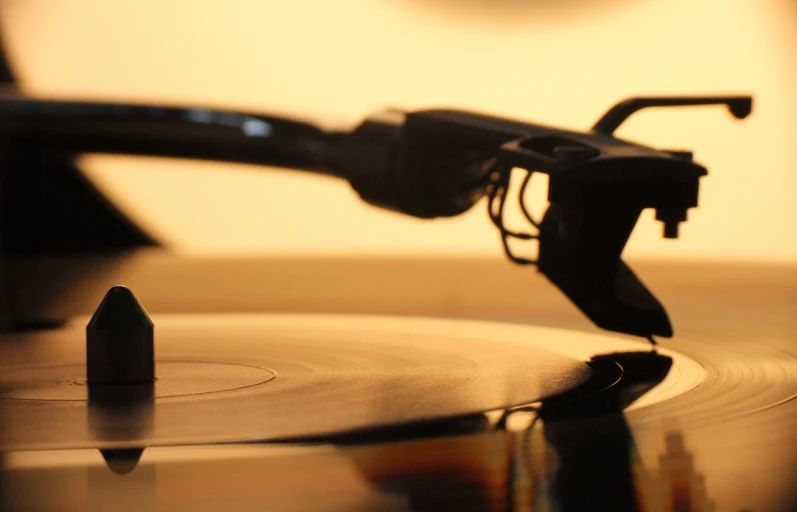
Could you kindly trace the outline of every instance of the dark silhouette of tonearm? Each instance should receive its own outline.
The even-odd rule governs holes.
[[[506,254],[516,264],[534,265],[600,328],[647,337],[673,335],[666,310],[621,259],[622,251],[643,208],[653,208],[667,238],[675,238],[689,208],[697,207],[699,180],[708,172],[685,151],[658,150],[614,137],[613,132],[629,116],[642,108],[721,104],[727,106],[733,116],[741,120],[751,113],[752,99],[746,96],[720,97],[634,98],[615,105],[588,131],[575,131],[454,110],[390,111],[369,118],[350,131],[325,131],[315,125],[275,116],[193,108],[35,100],[18,96],[0,97],[0,156],[3,160],[1,235],[4,255],[122,249],[158,243],[118,212],[73,168],[73,156],[85,152],[150,155],[260,164],[320,173],[346,179],[368,203],[423,219],[460,215],[486,197],[489,217],[499,231]],[[504,215],[512,172],[525,172],[517,202],[529,225],[529,232],[517,232],[505,226]],[[522,199],[533,173],[548,174],[548,208],[541,220],[534,219]],[[539,240],[536,259],[518,256],[510,249],[510,239]]]

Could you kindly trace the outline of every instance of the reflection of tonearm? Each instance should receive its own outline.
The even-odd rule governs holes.
[[[689,208],[697,206],[698,184],[706,169],[693,161],[690,152],[657,150],[613,137],[613,132],[630,114],[647,107],[724,104],[739,120],[752,112],[750,96],[690,98],[636,98],[619,103],[603,116],[590,131],[580,132],[452,110],[390,111],[368,119],[351,131],[327,132],[313,125],[274,116],[236,113],[207,109],[34,100],[17,97],[0,98],[0,155],[5,155],[6,169],[2,218],[5,250],[26,249],[38,230],[49,229],[39,221],[42,205],[30,199],[50,171],[45,154],[64,159],[83,152],[166,156],[261,164],[318,172],[346,179],[366,202],[417,217],[430,218],[459,215],[486,196],[490,218],[500,232],[506,253],[516,263],[533,264],[601,328],[643,336],[672,336],[672,330],[665,310],[621,260],[622,251],[642,209],[653,208],[664,225],[664,237],[675,238]],[[513,168],[525,173],[518,204],[534,232],[515,232],[504,225],[503,214]],[[538,223],[523,204],[523,192],[535,172],[549,175],[549,208]],[[514,255],[507,240],[514,238],[539,240],[538,254],[535,260]],[[51,203],[52,197],[40,197],[39,203]]]

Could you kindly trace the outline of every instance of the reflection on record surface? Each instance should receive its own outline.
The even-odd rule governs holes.
[[[673,359],[651,352],[598,354],[589,360],[592,368],[619,366],[629,378],[615,381],[616,372],[607,372],[587,394],[516,409],[484,421],[465,418],[397,430],[389,441],[361,434],[314,446],[274,445],[262,444],[148,449],[132,458],[125,452],[99,455],[95,450],[17,452],[5,455],[2,485],[7,510],[141,510],[164,507],[168,509],[213,510],[223,506],[235,510],[259,510],[267,503],[280,510],[305,510],[323,507],[327,510],[524,510],[715,511],[709,481],[697,466],[685,432],[676,429],[659,433],[664,448],[653,465],[641,459],[638,442],[621,409],[665,379]],[[130,461],[139,457],[141,462],[131,470]]]

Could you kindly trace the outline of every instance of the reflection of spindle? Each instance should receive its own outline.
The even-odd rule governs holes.
[[[89,392],[88,422],[97,439],[107,443],[124,443],[124,447],[100,450],[110,471],[119,474],[130,473],[136,466],[145,448],[128,446],[131,440],[140,439],[151,429],[153,415],[154,393],[154,346],[153,325],[145,311],[128,288],[116,286],[109,290],[87,326],[86,351],[86,373]]]
[[[144,448],[128,448],[126,449],[101,449],[100,452],[104,459],[108,468],[113,472],[119,475],[127,474],[135,468],[144,452]]]
[[[157,493],[156,478],[156,468],[154,464],[142,464],[129,474],[120,475],[113,469],[117,463],[125,461],[118,459],[113,464],[106,459],[111,471],[103,465],[92,465],[88,467],[87,483],[88,487],[88,511],[93,512],[105,512],[109,511],[120,512],[137,512],[155,509]]]

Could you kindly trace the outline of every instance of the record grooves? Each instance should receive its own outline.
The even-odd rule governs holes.
[[[534,499],[557,499],[565,511],[612,505],[618,510],[636,511],[629,496],[655,503],[661,497],[657,473],[634,477],[639,460],[655,460],[660,449],[644,436],[665,427],[668,457],[683,457],[689,447],[709,445],[725,420],[760,422],[764,415],[775,413],[780,429],[788,423],[778,411],[793,400],[796,387],[795,358],[786,352],[738,340],[728,340],[718,354],[714,344],[680,338],[654,350],[645,341],[560,329],[489,322],[421,318],[332,315],[155,315],[155,380],[148,397],[92,403],[78,377],[83,365],[47,365],[47,360],[79,360],[83,349],[85,320],[79,318],[57,331],[18,335],[16,342],[3,345],[1,435],[4,451],[12,450],[5,482],[20,490],[31,467],[52,487],[70,467],[94,467],[100,460],[105,471],[134,482],[157,467],[161,489],[177,489],[167,468],[212,468],[224,463],[233,474],[248,472],[259,456],[270,472],[288,460],[311,460],[318,469],[329,445],[380,492],[405,494],[417,510],[436,510],[455,502],[460,510],[505,510],[531,498],[521,481],[547,478],[552,469],[538,457],[553,449],[558,461],[555,485]],[[288,392],[295,421],[288,425],[271,420],[292,416],[279,410],[283,394]],[[243,486],[238,492],[239,504],[264,491]],[[243,382],[235,369],[251,368],[249,386],[227,385]],[[218,459],[194,451],[215,445],[221,451]],[[251,395],[269,406],[258,411],[248,406]],[[180,449],[201,457],[186,467]],[[505,472],[488,462],[499,456],[506,461]],[[15,493],[21,503],[34,503],[33,494]],[[89,474],[116,489],[123,483],[109,483],[92,468]],[[73,460],[50,471],[48,460]],[[700,467],[717,475],[718,469],[701,458]],[[280,429],[307,431],[301,435],[280,434]],[[291,384],[292,378],[306,375],[316,378]],[[29,425],[24,431],[14,431],[13,424]],[[244,424],[257,426],[242,436]],[[689,440],[683,441],[682,429],[688,429]],[[299,446],[315,451],[292,452]],[[195,359],[183,358],[189,348]],[[188,417],[199,418],[196,429]],[[47,376],[25,380],[23,375]],[[30,425],[48,425],[39,431]]]

